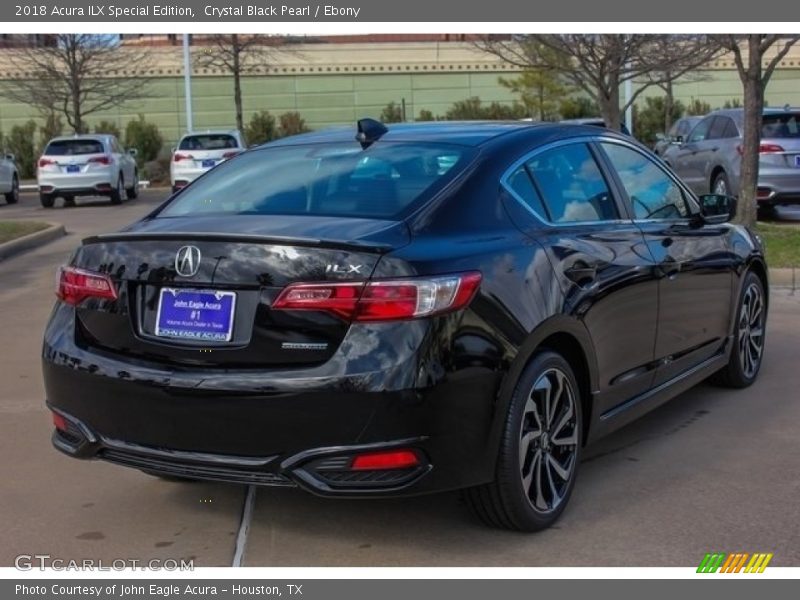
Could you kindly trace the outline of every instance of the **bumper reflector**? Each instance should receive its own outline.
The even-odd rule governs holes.
[[[403,449],[362,454],[355,456],[351,465],[351,470],[378,470],[401,469],[409,468],[418,466],[420,462],[416,453],[411,450]]]
[[[68,425],[65,419],[60,415],[54,412],[52,414],[52,418],[54,426],[60,431],[66,432],[68,429]]]

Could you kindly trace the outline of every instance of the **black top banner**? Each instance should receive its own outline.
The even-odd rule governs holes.
[[[298,22],[616,22],[773,22],[778,15],[786,15],[786,3],[775,0],[762,0],[757,3],[730,3],[723,5],[713,0],[657,2],[644,2],[640,0],[612,0],[605,2],[521,2],[517,0],[493,0],[489,2],[465,2],[414,0],[333,0],[329,3],[315,4],[299,1],[282,3],[221,1],[205,3],[201,0],[164,0],[160,2],[146,2],[134,0],[115,0],[111,2],[76,0],[45,1],[24,3],[0,3],[0,20],[6,23],[25,22],[29,23],[66,21],[72,22]]]

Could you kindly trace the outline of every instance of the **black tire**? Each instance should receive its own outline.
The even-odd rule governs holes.
[[[116,187],[110,194],[110,199],[112,204],[116,205],[121,204],[124,191],[124,180],[122,175],[120,172],[118,179]]]
[[[725,172],[723,171],[715,176],[711,184],[710,193],[733,196],[728,178]]]
[[[12,180],[12,186],[11,190],[7,193],[5,195],[6,202],[9,204],[16,204],[19,200],[19,182],[18,178],[16,174],[14,174]]]
[[[71,195],[66,195],[64,196],[63,197],[63,205],[66,209],[67,207],[71,208],[76,206],[75,197]]]
[[[55,197],[51,194],[40,193],[40,201],[41,205],[45,208],[52,208],[54,205]]]
[[[127,199],[132,200],[138,198],[139,188],[139,181],[138,170],[135,170],[134,174],[134,178],[132,187],[126,189],[126,195]]]
[[[710,378],[711,383],[732,388],[744,388],[749,386],[757,379],[762,363],[765,344],[767,305],[762,280],[750,270],[744,278],[735,317],[733,344],[728,364]]]
[[[464,494],[468,505],[481,520],[490,526],[526,532],[540,531],[554,524],[567,505],[575,483],[580,456],[582,435],[582,411],[580,393],[572,368],[562,356],[552,351],[544,350],[535,355],[521,375],[513,393],[503,430],[493,482],[465,490]],[[555,405],[540,416],[539,406],[544,407],[547,388],[558,391],[557,382],[561,384],[562,395],[554,395]],[[551,460],[561,469],[561,476]],[[570,395],[571,400],[563,395],[564,391]],[[521,451],[522,444],[526,444],[526,449]],[[554,413],[547,419],[548,412]]]

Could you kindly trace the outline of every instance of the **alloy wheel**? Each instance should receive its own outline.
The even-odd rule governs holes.
[[[748,286],[743,296],[738,323],[738,347],[740,364],[743,374],[749,379],[753,378],[759,369],[764,347],[764,331],[765,315],[763,294],[760,287],[752,281]]]
[[[727,184],[724,177],[718,177],[715,183],[714,188],[714,193],[720,195],[727,195],[728,193]]]
[[[575,405],[576,399],[575,392],[566,374],[558,368],[550,368],[540,375],[534,384],[525,406],[520,430],[519,447],[519,462],[523,488],[527,498],[533,508],[540,513],[549,513],[557,509],[568,493],[576,465],[578,438],[577,413]]]

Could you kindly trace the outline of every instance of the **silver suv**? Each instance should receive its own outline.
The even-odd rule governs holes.
[[[113,204],[119,204],[123,198],[134,199],[138,196],[139,176],[135,159],[135,150],[124,150],[115,136],[106,134],[55,137],[48,143],[37,165],[37,182],[42,206],[49,209],[53,206],[56,197],[61,196],[67,204],[71,204],[76,196],[108,196]]]
[[[686,138],[672,144],[664,151],[663,160],[698,194],[714,193],[738,196],[740,189],[740,176],[744,110],[740,109],[724,109],[710,113],[694,127]],[[760,150],[759,177],[757,187],[757,201],[762,208],[785,204],[800,204],[800,109],[765,109],[763,113]]]

